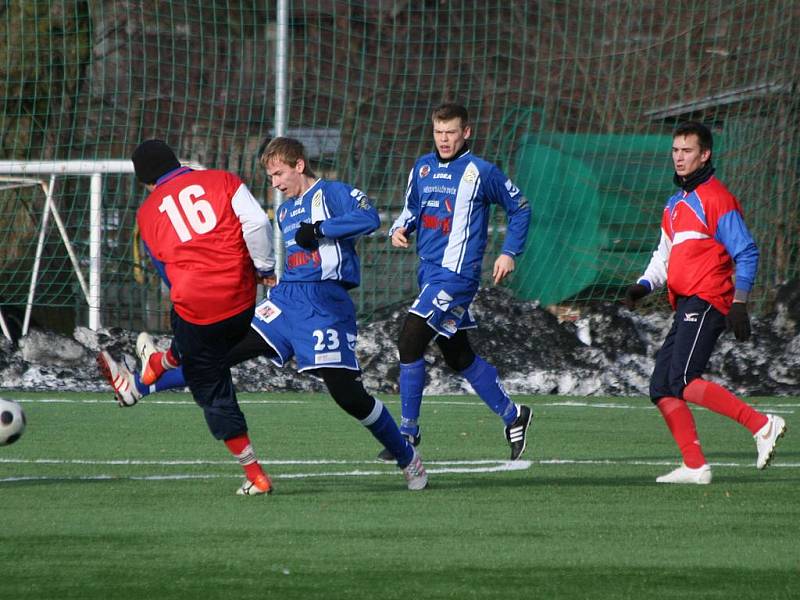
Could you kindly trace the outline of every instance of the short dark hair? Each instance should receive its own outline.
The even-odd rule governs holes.
[[[705,150],[713,151],[713,137],[710,129],[700,122],[694,121],[687,121],[679,124],[675,130],[673,138],[690,135],[696,135],[698,139],[701,152]]]
[[[466,126],[469,122],[468,110],[463,105],[450,102],[446,102],[435,108],[432,114],[432,121],[448,121],[457,118],[461,120],[462,127]]]

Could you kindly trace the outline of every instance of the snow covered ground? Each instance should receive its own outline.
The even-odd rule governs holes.
[[[646,395],[654,355],[670,325],[671,313],[633,313],[620,305],[604,303],[585,310],[577,321],[562,323],[535,303],[515,300],[499,289],[482,289],[472,309],[481,326],[470,334],[475,351],[497,367],[506,388],[512,394],[550,394],[592,396]],[[98,391],[109,389],[96,368],[94,358],[98,351],[105,348],[117,359],[123,358],[133,367],[137,333],[109,327],[96,332],[78,327],[71,338],[34,329],[15,346],[0,337],[0,389],[29,390]],[[774,313],[753,320],[753,338],[747,343],[737,343],[730,333],[723,334],[706,375],[741,395],[800,395],[800,281],[780,288]],[[357,347],[367,389],[376,393],[397,393],[398,374],[396,340],[407,307],[401,307],[384,318],[362,326]],[[239,391],[323,391],[322,383],[307,374],[298,374],[291,368],[278,369],[265,359],[256,359],[233,369]],[[466,382],[448,369],[434,344],[426,356],[429,366],[426,394],[452,394],[473,393]],[[157,336],[156,342],[165,348],[169,338]]]

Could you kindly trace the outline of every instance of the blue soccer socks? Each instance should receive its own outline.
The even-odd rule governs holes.
[[[486,362],[480,357],[476,355],[474,362],[466,369],[461,372],[479,396],[489,408],[503,419],[506,426],[511,425],[517,417],[517,407],[505,391],[499,380],[496,368]]]
[[[178,368],[166,370],[152,385],[146,385],[142,383],[138,372],[134,372],[134,380],[137,389],[142,396],[146,396],[152,393],[172,389],[181,389],[187,386],[183,373],[182,367],[179,366]]]
[[[379,399],[375,399],[375,405],[370,414],[364,419],[360,421],[384,447],[390,451],[397,461],[399,468],[405,468],[413,458],[414,452],[413,448],[406,438],[402,435],[392,415]]]
[[[402,418],[400,431],[404,434],[418,436],[419,430],[418,422],[422,399],[422,395],[425,384],[426,371],[425,360],[422,358],[412,363],[400,363],[400,375],[399,380]]]

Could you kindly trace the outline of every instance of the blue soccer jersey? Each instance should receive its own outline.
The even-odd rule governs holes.
[[[341,182],[318,179],[301,197],[287,199],[278,209],[277,218],[282,233],[285,250],[284,272],[281,279],[282,283],[331,281],[339,281],[347,288],[357,287],[360,283],[360,263],[355,248],[355,243],[358,237],[372,232],[380,226],[379,214],[365,194],[358,189]],[[321,231],[324,236],[319,242],[319,248],[312,250],[306,250],[297,245],[294,239],[301,222],[314,223],[322,220]]]
[[[519,255],[524,248],[531,216],[531,211],[528,202],[522,193],[498,167],[467,151],[450,161],[441,163],[435,153],[423,156],[415,164],[409,175],[403,211],[391,228],[390,235],[397,229],[405,227],[407,235],[417,231],[417,251],[422,263],[433,263],[471,280],[480,280],[481,265],[487,242],[491,204],[498,204],[506,211],[508,219],[507,231],[502,252],[513,257]]]

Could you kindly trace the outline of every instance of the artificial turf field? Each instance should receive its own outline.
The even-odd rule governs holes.
[[[401,599],[458,598],[678,598],[800,598],[800,433],[798,397],[753,399],[758,408],[784,415],[788,428],[772,466],[762,473],[755,469],[755,444],[746,429],[701,409],[694,411],[704,449],[715,472],[710,486],[664,486],[653,480],[678,464],[678,454],[657,411],[644,398],[517,397],[535,410],[532,434],[523,462],[509,464],[501,424],[475,396],[428,397],[422,407],[423,442],[420,448],[430,475],[429,490],[409,493],[398,469],[372,460],[380,449],[370,434],[321,394],[240,394],[255,446],[277,489],[272,496],[242,497],[233,494],[243,478],[222,444],[210,438],[200,412],[187,394],[162,394],[120,410],[107,394],[1,393],[22,403],[30,424],[20,443],[0,449],[0,598],[152,598]],[[400,413],[397,397],[383,398],[394,414]]]

